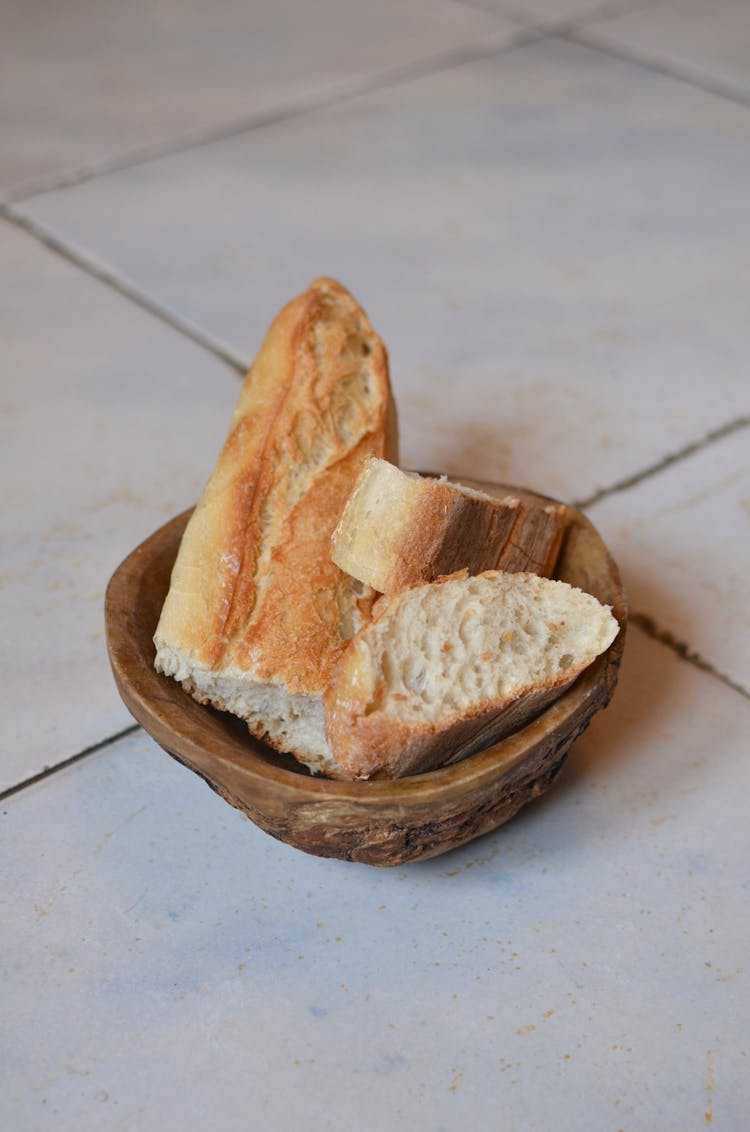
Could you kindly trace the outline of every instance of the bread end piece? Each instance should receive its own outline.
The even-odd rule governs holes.
[[[443,478],[435,479],[407,472],[382,459],[367,458],[331,539],[331,556],[336,566],[381,593],[388,594],[465,569],[475,574],[495,567],[520,520],[523,508],[519,500],[511,495],[499,499]]]

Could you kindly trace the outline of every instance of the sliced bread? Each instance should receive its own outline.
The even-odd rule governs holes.
[[[530,575],[490,571],[474,577],[461,574],[378,600],[373,619],[356,634],[341,657],[324,701],[326,732],[338,773],[354,779],[377,775],[398,777],[428,770],[463,757],[519,727],[555,700],[595,658],[607,649],[620,629],[610,610],[590,595],[565,583]]]
[[[219,460],[185,532],[155,636],[157,670],[179,680],[195,698],[245,718],[252,733],[280,750],[292,752],[314,770],[327,771],[330,758],[323,730],[322,694],[344,645],[367,617],[374,595],[330,561],[330,536],[367,455],[396,457],[396,415],[389,384],[386,349],[362,310],[340,283],[320,278],[278,314],[244,383]]]
[[[382,459],[372,457],[365,461],[331,541],[331,558],[340,568],[381,593],[389,594],[466,568],[471,575],[492,569],[552,574],[564,528],[564,506],[525,504],[513,495],[493,496],[461,484],[404,471]]]

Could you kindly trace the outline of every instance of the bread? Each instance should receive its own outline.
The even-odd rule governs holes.
[[[366,460],[330,543],[332,560],[343,570],[381,593],[388,594],[464,569],[475,575],[491,568],[552,574],[563,534],[565,509],[561,506],[542,507],[535,504],[524,504],[515,496],[494,497],[464,485],[402,471],[385,460],[372,457]]]
[[[591,596],[565,583],[530,575],[490,571],[474,577],[462,574],[378,599],[373,619],[354,636],[342,656],[324,700],[326,732],[338,774],[365,779],[375,774],[397,777],[425,771],[462,758],[517,728],[553,702],[614,639],[620,629],[610,610]]]
[[[403,471],[382,459],[370,458],[365,463],[332,537],[331,557],[340,568],[381,593],[390,594],[404,588],[448,574],[465,567],[473,574],[494,567],[511,534],[521,509],[520,501],[514,497],[497,500],[485,494],[442,479],[433,479]]]
[[[397,457],[396,416],[390,390],[386,350],[361,309],[340,283],[320,278],[277,315],[243,385],[218,462],[184,534],[155,636],[157,670],[177,679],[197,699],[245,718],[252,733],[280,750],[293,752],[313,770],[326,771],[330,757],[323,730],[322,695],[343,646],[368,615],[374,595],[330,561],[330,536],[367,455]]]
[[[619,628],[611,613],[592,597],[561,582],[543,580],[526,571],[551,572],[563,533],[565,508],[536,506],[510,495],[497,499],[473,488],[400,472],[390,461],[397,460],[397,429],[385,348],[353,297],[333,279],[319,279],[278,314],[242,387],[221,455],[183,536],[155,636],[157,670],[178,680],[195,699],[240,716],[255,736],[296,757],[313,771],[348,779],[414,774],[462,758],[527,721],[555,699],[614,638]]]

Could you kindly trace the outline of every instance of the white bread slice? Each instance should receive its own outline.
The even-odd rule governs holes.
[[[461,574],[378,600],[372,621],[357,633],[342,656],[324,700],[326,733],[339,773],[354,779],[379,776],[398,777],[428,770],[462,758],[524,724],[560,695],[596,657],[608,648],[620,629],[610,610],[590,595],[565,583],[530,575],[490,571],[474,577]]]
[[[495,497],[461,484],[404,471],[381,459],[373,457],[366,460],[332,537],[331,558],[343,570],[381,593],[389,594],[466,568],[471,575],[492,569],[552,574],[563,534],[565,508],[561,505],[523,504],[517,497],[509,495]]]
[[[386,349],[362,310],[340,283],[320,278],[278,314],[244,383],[219,460],[185,532],[155,637],[157,670],[177,679],[195,698],[245,718],[252,733],[317,770],[328,769],[329,753],[323,730],[322,694],[345,642],[368,616],[373,596],[329,560],[330,536],[367,455],[396,457],[396,417],[389,384]]]

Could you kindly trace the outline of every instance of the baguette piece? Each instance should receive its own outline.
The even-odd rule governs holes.
[[[542,506],[524,503],[512,495],[494,497],[465,485],[403,471],[384,460],[373,457],[366,460],[331,540],[331,558],[341,569],[386,595],[466,568],[471,575],[490,569],[533,572],[548,575],[553,571],[563,534],[565,509],[562,505]]]
[[[523,725],[557,698],[595,658],[609,647],[620,629],[609,608],[576,587],[533,575],[490,571],[474,577],[465,573],[378,599],[373,619],[350,641],[324,699],[326,730],[333,757],[342,774],[352,778],[399,777],[432,769],[463,758]]]
[[[485,493],[440,479],[433,479],[402,470],[382,459],[369,458],[364,465],[331,540],[331,557],[340,568],[381,593],[390,594],[466,567],[471,574],[494,567],[513,530],[521,510],[520,501],[514,497],[494,499]]]
[[[374,596],[329,560],[330,535],[367,455],[395,457],[397,444],[395,409],[390,391],[386,349],[362,310],[342,285],[323,277],[284,308],[275,319],[244,382],[218,462],[184,534],[155,636],[157,670],[177,679],[197,699],[245,718],[252,734],[296,756],[314,770],[326,770],[330,758],[323,730],[322,694],[343,646],[367,616]]]

